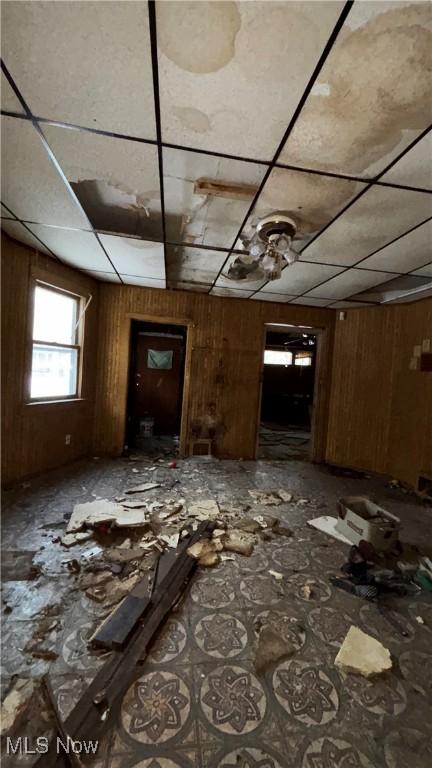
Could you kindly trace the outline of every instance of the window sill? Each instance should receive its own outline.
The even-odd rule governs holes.
[[[31,406],[52,405],[65,404],[72,403],[85,402],[85,398],[78,397],[76,398],[71,398],[61,399],[61,398],[54,400],[35,400],[29,401],[24,404],[27,406]]]

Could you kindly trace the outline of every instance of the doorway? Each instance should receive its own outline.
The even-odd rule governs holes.
[[[311,329],[283,326],[266,329],[263,366],[260,417],[258,437],[258,458],[277,460],[309,460],[311,456],[313,413],[317,357],[317,333]]]
[[[181,425],[187,330],[186,326],[131,320],[129,376],[125,448],[142,451],[150,455],[165,453],[174,454],[178,453],[180,429]]]

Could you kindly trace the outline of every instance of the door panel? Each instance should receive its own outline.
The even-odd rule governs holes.
[[[154,417],[154,434],[178,434],[180,429],[182,387],[184,363],[184,339],[157,335],[153,336],[140,333],[137,337],[136,358],[136,364],[133,385],[133,398],[132,409],[133,419],[137,433],[139,428],[139,419],[147,415]],[[148,350],[163,351],[173,351],[172,368],[168,369],[148,368]]]

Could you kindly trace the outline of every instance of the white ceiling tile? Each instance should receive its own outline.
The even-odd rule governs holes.
[[[419,276],[432,277],[432,261],[431,263],[424,265],[420,268],[414,271],[413,272],[412,274]]]
[[[32,112],[37,116],[151,139],[155,137],[154,105],[147,2],[40,2],[9,2],[2,5],[3,42],[2,55]]]
[[[213,287],[211,291],[210,295],[239,298],[248,298],[252,295],[253,291],[244,290],[240,290],[232,288],[220,287]]]
[[[395,158],[430,124],[430,83],[427,63],[430,51],[431,12],[429,3],[392,3],[356,2],[353,6],[281,154],[281,161],[294,165],[369,177],[377,175]],[[310,3],[312,10],[316,3]]]
[[[310,238],[332,220],[344,206],[365,187],[365,183],[279,168],[274,168],[268,178],[262,192],[244,229],[244,234],[249,235],[259,219],[276,211],[282,211],[292,217],[297,226],[297,234],[293,246],[296,251],[304,247]]]
[[[390,279],[395,276],[390,273],[386,273],[370,272],[365,270],[353,269],[349,269],[333,278],[327,282],[318,286],[309,292],[307,296],[340,300],[348,298],[359,292],[380,284]]]
[[[157,17],[162,133],[164,141],[266,160],[273,156],[343,7],[343,2],[285,3],[251,2],[162,2],[157,4]]]
[[[332,277],[342,271],[342,267],[331,266],[318,264],[311,264],[298,261],[293,264],[286,267],[283,271],[280,280],[268,283],[262,290],[266,292],[271,292],[285,290],[292,295],[299,295],[309,290],[319,283]]]
[[[8,211],[2,203],[1,205],[1,216],[2,218],[11,219],[15,219],[15,216]]]
[[[383,283],[372,287],[368,290],[362,290],[361,292],[350,297],[353,300],[381,302],[385,303],[395,301],[399,301],[408,296],[414,301],[427,290],[432,287],[432,280],[426,277],[407,275],[396,276],[392,279],[387,280]]]
[[[376,269],[404,273],[410,272],[424,264],[431,255],[432,247],[432,219],[416,229],[380,250],[375,254],[362,261],[361,268]]]
[[[74,227],[88,227],[88,222],[49,157],[35,129],[29,121],[2,116],[2,198],[5,204],[12,209],[19,218],[40,223]]]
[[[120,274],[125,274],[141,278],[148,278],[152,280],[156,280],[165,281],[164,251],[163,244],[136,239],[110,235],[100,234],[100,239],[115,267]]]
[[[91,270],[82,270],[87,274],[102,282],[109,282],[118,284],[122,284],[119,278],[115,272],[110,273],[106,272]]]
[[[9,235],[15,239],[31,247],[36,249],[40,252],[51,255],[47,248],[42,244],[18,221],[9,219],[2,219],[1,224],[1,228]]]
[[[161,238],[160,195],[157,148],[153,145],[51,126],[44,126],[44,133],[66,176],[71,183],[94,227],[101,230],[115,231],[123,234],[144,236],[151,240]]]
[[[187,247],[168,247],[167,252],[167,267],[168,277],[169,281],[195,282],[207,284],[211,284],[216,277],[219,271],[228,255],[228,253]]]
[[[430,195],[422,192],[414,192],[401,189],[384,187],[372,187],[312,243],[304,248],[302,256],[308,260],[350,266],[382,247],[412,227],[431,216],[432,212],[432,200]]]
[[[428,131],[430,132],[421,140],[394,165],[387,173],[382,176],[381,181],[428,189],[432,189],[432,131]]]
[[[320,299],[314,298],[307,296],[295,298],[289,303],[294,304],[310,306],[315,306],[324,307],[329,306],[332,300],[326,299]]]
[[[167,239],[231,248],[235,238],[266,170],[266,166],[196,153],[165,148],[163,152],[165,207],[167,218]],[[214,183],[219,187],[218,194],[202,194],[200,190],[194,191],[196,182],[205,180]],[[250,189],[240,189],[240,185],[245,186]]]
[[[100,246],[94,234],[89,232],[51,227],[40,225],[28,224],[29,228],[61,259],[71,265],[82,269],[109,272],[113,270],[103,250]]]
[[[261,291],[259,291],[251,297],[254,300],[258,300],[262,301],[271,302],[285,303],[295,297],[282,293],[264,293]]]
[[[23,109],[19,100],[15,94],[6,77],[2,72],[1,79],[1,109],[7,111],[16,112],[14,113],[24,114],[24,109]],[[2,13],[3,16],[3,10]]]
[[[166,288],[165,280],[153,279],[140,276],[125,274],[121,274],[121,278],[126,285],[130,285],[135,286],[151,288],[164,289]]]

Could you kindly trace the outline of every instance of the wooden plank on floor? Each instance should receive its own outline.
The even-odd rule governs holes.
[[[144,625],[138,622],[125,649],[119,652],[115,651],[96,676],[65,721],[65,731],[72,739],[80,741],[100,739],[110,722],[110,716],[113,712],[130,685],[136,673],[136,668],[145,658],[149,647],[156,632],[187,583],[198,562],[186,553],[186,549],[211,531],[215,524],[206,521],[202,523],[194,533],[183,540],[180,545],[180,551],[168,573],[157,583],[151,598],[151,604],[146,612]],[[50,744],[48,753],[41,755],[36,764],[37,768],[58,768],[61,764],[60,756],[56,753],[55,741]]]

